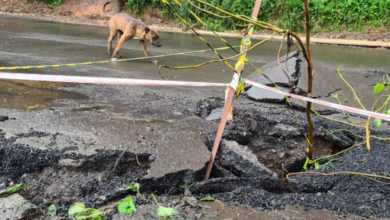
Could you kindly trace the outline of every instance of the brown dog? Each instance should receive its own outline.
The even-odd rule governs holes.
[[[142,48],[146,56],[149,56],[146,46],[145,41],[146,41],[157,47],[161,47],[162,45],[159,39],[159,36],[156,30],[151,30],[148,26],[141,21],[132,17],[125,13],[117,13],[110,18],[109,23],[110,35],[108,39],[108,53],[114,58],[121,58],[119,52],[124,42],[135,37],[138,38]],[[116,47],[113,53],[112,43],[113,39],[118,35],[118,43]],[[106,17],[105,7],[111,2],[106,2],[103,6],[102,12]],[[150,59],[153,63],[158,61]]]

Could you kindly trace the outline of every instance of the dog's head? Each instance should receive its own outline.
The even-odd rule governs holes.
[[[163,46],[162,45],[159,39],[159,36],[158,32],[147,27],[145,27],[144,31],[143,29],[144,39],[150,43],[154,46],[159,47]]]

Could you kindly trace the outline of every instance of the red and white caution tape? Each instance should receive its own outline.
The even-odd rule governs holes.
[[[226,87],[225,94],[225,105],[228,98],[231,98],[233,99],[234,93],[232,97],[228,97],[230,89],[233,89],[235,93],[236,92],[239,84],[240,79],[240,75],[235,71],[233,77],[233,78],[230,84],[229,83],[229,87]],[[231,105],[227,119],[227,121],[229,121],[233,120],[233,104],[231,104]]]
[[[245,80],[245,83],[255,86],[268,91],[280,94],[294,98],[317,104],[324,106],[328,106],[329,107],[338,109],[357,114],[389,121],[390,121],[390,115],[387,115],[370,111],[360,109],[341,105],[328,102],[310,98],[297,95],[281,91],[275,88],[269,87],[249,80]]]
[[[229,84],[219,83],[197,82],[177,81],[155,80],[136,79],[120,78],[93,77],[77,76],[51,75],[29,74],[0,72],[0,79],[17,80],[43,81],[56,82],[80,83],[93,84],[113,84],[120,85],[161,86],[182,86],[205,87],[229,87]],[[301,96],[281,91],[275,88],[266,86],[249,80],[245,80],[245,83],[255,86],[268,91],[280,94],[305,101],[310,102],[321,105],[357,114],[380,119],[390,121],[390,115],[383,114],[337,104],[319,100]]]
[[[75,76],[53,75],[27,74],[11,73],[0,72],[0,79],[19,80],[41,81],[58,82],[78,83],[99,84],[105,84],[128,85],[138,85],[145,86],[149,85],[154,86],[182,86],[205,87],[219,87],[217,86],[225,87],[229,85],[229,84],[218,83],[198,82],[177,81],[155,80],[138,79],[118,78],[94,77]]]

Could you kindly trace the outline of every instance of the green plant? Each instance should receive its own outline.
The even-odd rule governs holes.
[[[130,215],[131,215],[135,214],[137,210],[135,206],[134,200],[132,198],[128,197],[124,199],[123,199],[118,206],[118,211],[123,214]]]
[[[369,152],[371,150],[370,139],[373,138],[389,142],[390,138],[386,138],[374,136],[370,134],[370,127],[371,117],[368,117],[366,121],[359,123],[354,122],[348,117],[346,117],[347,122],[342,121],[323,116],[314,110],[311,110],[316,114],[321,117],[334,121],[356,127],[365,129],[366,134],[365,137],[356,134],[349,130],[345,129],[339,129],[331,132],[331,134],[342,131],[347,132],[355,136],[365,140],[346,149],[335,154],[321,157],[311,161],[306,161],[303,167],[303,169],[307,171],[309,163],[312,167],[313,165],[315,169],[319,169],[324,166],[332,163],[338,160],[331,160],[324,164],[320,164],[319,161],[340,155],[342,153],[361,145],[366,144],[366,148]],[[378,97],[372,107],[372,111],[379,112],[385,114],[390,115],[390,107],[388,107],[388,103],[390,100],[390,94],[388,95],[382,95]],[[382,83],[377,83],[373,91],[373,94],[377,94],[383,91],[388,91],[390,87],[390,77],[386,73],[383,77]],[[348,83],[342,75],[339,67],[337,70],[340,77],[346,85],[350,88],[353,93],[355,98],[363,110],[367,110],[366,109],[352,86]],[[382,123],[382,119],[376,118],[374,120],[377,128],[381,127]],[[332,94],[332,97],[336,99],[340,105],[342,105],[338,97],[338,94]],[[379,108],[376,107],[379,102],[384,99],[382,103]],[[345,100],[346,104],[348,102]],[[345,112],[343,111],[343,112],[345,116]],[[365,124],[364,126],[361,124]]]
[[[84,204],[82,203],[75,203],[68,211],[68,215],[74,217],[74,219],[79,220],[103,220],[103,216],[106,214],[103,212],[101,212],[97,209],[90,208],[86,208]]]
[[[373,107],[373,110],[377,112],[380,111],[384,114],[390,115],[390,109],[387,105],[390,99],[390,95],[381,95],[376,101]],[[373,94],[376,94],[381,92],[385,90],[387,92],[390,86],[390,78],[387,73],[385,75],[383,75],[383,83],[377,83],[374,89]],[[376,109],[376,105],[379,101],[379,100],[383,98],[386,98],[382,105],[379,109]],[[382,123],[382,120],[378,118],[375,118],[376,127],[378,128],[381,127]],[[386,81],[385,76],[387,76],[386,77],[388,81]]]
[[[199,200],[202,201],[216,201],[216,199],[212,197],[208,196],[206,197],[205,197]]]
[[[68,214],[71,215],[73,215],[82,211],[86,209],[85,205],[82,203],[75,203],[73,206],[72,205],[68,211]]]
[[[384,28],[390,31],[390,0],[311,0],[309,4],[310,10],[310,17],[312,21],[311,28],[314,32],[329,31],[333,31],[337,32],[344,31],[361,31],[371,27]],[[258,20],[269,22],[279,27],[297,32],[304,32],[304,18],[302,13],[304,9],[303,7],[302,0],[263,0],[260,12],[258,16]],[[219,31],[240,29],[243,23],[235,19],[216,17],[195,8],[186,1],[180,1],[184,7],[180,7],[171,0],[171,5],[177,10],[179,15],[186,19],[191,16],[185,8],[191,8],[209,27]],[[208,0],[207,2],[223,10],[228,11],[234,14],[238,14],[250,16],[255,0]],[[172,13],[165,7],[161,4],[161,0],[146,0],[142,1],[134,0],[126,0],[126,4],[131,12],[137,14],[150,8],[157,8],[161,10],[160,14],[167,18],[176,19]],[[209,11],[216,12],[209,7],[194,3],[196,6]],[[196,25],[200,25],[199,21],[194,21]]]
[[[44,1],[49,7],[53,9],[59,6],[63,1],[64,0],[44,0]]]
[[[158,206],[157,212],[158,216],[164,218],[177,215],[179,214],[179,211],[173,208],[165,207],[162,206],[158,203],[156,198],[154,194],[152,194],[152,196],[154,200]]]
[[[135,192],[140,193],[139,188],[140,190],[140,184],[136,182],[132,182],[128,187],[130,189],[134,191]]]
[[[57,212],[57,208],[55,204],[53,204],[49,206],[46,210],[46,215],[53,216],[55,216]]]
[[[23,183],[13,186],[7,190],[3,192],[0,193],[0,198],[3,197],[10,195],[23,189],[27,186],[26,185],[25,183]]]
[[[128,7],[129,11],[135,14],[138,14],[146,10],[146,9],[155,8],[160,8],[162,5],[161,0],[141,0],[143,1],[135,0],[125,0],[125,5]]]

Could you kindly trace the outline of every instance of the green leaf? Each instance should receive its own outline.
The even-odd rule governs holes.
[[[179,214],[179,211],[173,208],[169,208],[161,206],[159,206],[157,210],[157,213],[159,217],[167,217]]]
[[[331,160],[322,165],[323,166],[327,166],[333,164],[334,161],[338,161],[341,159],[333,159],[335,160]]]
[[[338,98],[338,94],[337,93],[335,94],[330,95],[332,96],[332,97],[337,99]]]
[[[136,210],[135,204],[133,199],[129,197],[128,197],[123,200],[122,200],[118,206],[118,211],[123,214],[131,215],[136,213],[137,209]]]
[[[78,220],[103,220],[102,216],[106,213],[102,212],[101,213],[98,209],[88,208],[80,212],[75,215],[75,219]]]
[[[390,109],[388,109],[386,113],[388,115],[390,115]]]
[[[205,197],[199,200],[202,201],[215,201],[216,199],[212,197],[208,196],[206,197]]]
[[[68,211],[69,216],[70,215],[75,215],[73,214],[79,213],[85,210],[86,209],[84,204],[82,203],[75,203],[73,206],[72,205]]]
[[[385,88],[384,84],[380,83],[376,84],[376,85],[374,89],[373,94],[379,93],[380,92],[385,89]]]
[[[377,118],[375,118],[376,127],[379,128],[380,128],[382,124],[382,120]]]
[[[128,188],[133,190],[134,192],[138,192],[139,193],[140,184],[136,182],[132,182],[132,184],[128,186]]]
[[[306,158],[306,160],[305,163],[303,167],[304,170],[307,171],[307,166],[309,162]]]
[[[10,195],[23,189],[27,186],[26,185],[25,183],[23,183],[13,186],[7,190],[1,193],[0,192],[0,197],[2,197]]]
[[[46,211],[46,215],[55,216],[57,212],[56,206],[57,205],[53,204],[49,206]]]
[[[317,170],[321,168],[321,166],[318,161],[316,162],[315,163],[315,169]]]

